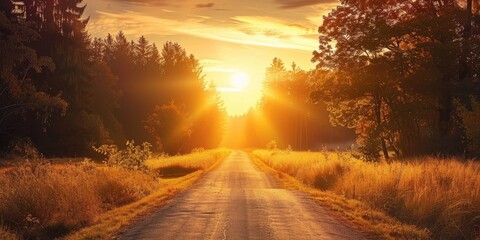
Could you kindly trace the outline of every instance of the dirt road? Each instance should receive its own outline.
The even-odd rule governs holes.
[[[339,221],[327,211],[316,204],[308,195],[295,191],[280,188],[271,177],[257,168],[246,153],[239,151],[235,151],[218,167],[209,173],[200,181],[190,189],[181,194],[170,204],[141,221],[121,235],[119,239],[184,239],[188,240],[199,239],[303,239],[362,239],[361,233]]]

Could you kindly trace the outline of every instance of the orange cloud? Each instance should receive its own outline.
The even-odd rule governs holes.
[[[210,8],[214,7],[215,4],[213,3],[199,3],[201,4],[196,4],[195,7],[198,8]]]
[[[315,34],[315,28],[310,29],[302,26],[290,24],[278,19],[270,17],[252,16],[237,16],[230,18],[230,21],[222,24],[215,24],[215,22],[209,21],[210,17],[206,16],[195,15],[175,16],[175,18],[165,18],[150,16],[141,13],[129,11],[122,13],[111,13],[100,11],[96,11],[100,16],[88,25],[88,31],[97,36],[100,33],[114,33],[123,29],[125,34],[137,36],[142,35],[187,35],[214,40],[248,45],[252,45],[279,48],[284,48],[311,51],[316,48],[317,43],[307,36],[311,34]]]
[[[297,8],[302,7],[313,5],[321,4],[325,4],[338,3],[338,0],[275,0],[276,3],[280,5],[280,8],[287,9]]]

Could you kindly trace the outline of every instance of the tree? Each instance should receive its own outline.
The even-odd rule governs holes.
[[[140,69],[143,72],[145,72],[147,63],[148,63],[148,59],[151,54],[152,50],[152,46],[150,45],[149,44],[148,40],[143,36],[142,35],[134,46],[135,51],[134,52],[135,56],[136,64]]]
[[[0,51],[2,56],[0,60],[0,132],[2,139],[2,145],[13,137],[18,137],[22,129],[21,124],[25,124],[27,116],[34,116],[39,125],[45,128],[50,121],[53,114],[64,114],[67,108],[67,104],[59,95],[53,96],[36,88],[35,83],[43,80],[32,78],[33,73],[37,73],[54,69],[54,65],[49,57],[38,57],[35,51],[26,45],[31,41],[38,38],[38,34],[25,26],[13,23],[0,12]]]
[[[188,115],[191,126],[191,132],[190,137],[185,146],[186,151],[200,147],[215,147],[219,144],[223,134],[223,128],[225,112],[222,108],[222,102],[218,95],[214,91],[214,86],[206,87],[201,67],[197,59],[192,55],[188,55],[185,50],[178,43],[167,42],[164,46],[161,53],[161,67],[162,77],[161,81],[163,101],[169,100],[174,102],[183,108]]]
[[[312,84],[310,80],[312,72],[301,70],[294,62],[288,70],[281,59],[274,58],[271,64],[267,69],[264,84],[264,95],[256,111],[252,111],[247,114],[247,122],[251,132],[257,131],[262,132],[261,136],[251,137],[256,139],[263,138],[263,142],[257,144],[257,146],[263,146],[271,140],[277,140],[280,146],[285,146],[290,145],[295,149],[311,149],[320,143],[326,144],[338,141],[348,141],[351,136],[343,129],[333,128],[328,122],[325,105],[311,101],[309,97]],[[257,130],[252,129],[252,122],[259,122],[250,118],[256,118],[255,116],[264,118],[274,130],[266,132],[263,126]]]
[[[458,79],[459,62],[461,62],[462,44],[466,44],[464,32],[457,30],[466,24],[458,1],[399,1],[395,0],[381,1],[357,1],[342,1],[340,6],[325,17],[323,25],[319,29],[319,50],[314,53],[313,61],[318,62],[317,70],[331,72],[330,77],[319,84],[319,90],[313,94],[315,98],[327,101],[330,105],[332,119],[339,124],[356,128],[360,143],[373,149],[365,152],[375,153],[377,145],[381,149],[385,158],[389,159],[389,150],[393,150],[398,154],[409,155],[422,153],[456,153],[462,146],[451,142],[460,142],[461,128],[455,120],[453,101],[471,94]]]
[[[4,17],[5,17],[9,20],[12,20],[12,11],[13,7],[14,7],[12,2],[10,1],[1,1],[0,4],[0,12],[3,13]]]
[[[216,90],[216,87],[212,84],[205,90],[205,97],[201,99],[202,103],[197,108],[194,113],[189,114],[191,123],[192,124],[191,129],[192,130],[190,140],[188,145],[189,149],[202,148],[214,148],[218,146],[222,140],[225,128],[226,110],[224,109],[223,102],[219,94]]]
[[[158,149],[170,154],[175,154],[183,152],[186,144],[191,134],[191,123],[187,119],[187,115],[184,110],[173,102],[167,105],[156,106],[151,114],[150,113],[145,122],[145,128],[152,136],[155,140],[155,144]]]
[[[27,21],[32,28],[40,33],[40,37],[30,44],[40,54],[50,56],[56,66],[55,71],[36,74],[33,78],[48,79],[50,81],[36,82],[35,87],[51,95],[61,95],[69,107],[64,117],[57,116],[52,119],[52,126],[45,131],[40,131],[38,124],[32,123],[27,126],[28,133],[43,152],[49,155],[71,155],[92,153],[91,144],[111,143],[112,138],[121,139],[121,134],[115,124],[116,120],[112,119],[112,114],[118,99],[118,94],[109,94],[116,91],[116,81],[110,70],[97,61],[100,56],[92,51],[91,42],[85,29],[88,19],[83,19],[82,15],[85,8],[81,0],[65,0],[53,1],[25,0]],[[103,93],[102,104],[94,102],[97,93]],[[102,47],[97,39],[96,47]],[[112,88],[111,92],[101,87]],[[110,105],[111,109],[102,108]]]

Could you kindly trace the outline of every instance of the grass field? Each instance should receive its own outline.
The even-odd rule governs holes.
[[[346,200],[352,200],[351,204],[363,203],[373,210],[380,210],[379,214],[385,213],[405,223],[416,225],[419,229],[426,228],[433,239],[476,239],[480,237],[480,163],[472,161],[459,161],[455,159],[442,159],[429,157],[397,161],[391,164],[383,163],[368,163],[356,159],[346,152],[294,152],[258,150],[253,152],[263,163],[280,172],[287,174],[310,187],[340,196]],[[372,216],[358,216],[367,220],[372,220]],[[395,234],[389,236],[396,239]]]
[[[178,192],[188,187],[206,171],[218,164],[230,151],[224,149],[218,149],[181,156],[148,160],[149,171],[131,171],[116,167],[107,167],[89,162],[72,163],[53,166],[47,162],[37,162],[21,164],[0,173],[0,214],[1,218],[0,239],[6,239],[14,238],[51,239],[67,235],[67,239],[109,239],[123,226],[153,207],[161,205]],[[180,169],[189,169],[188,172],[177,172],[175,176],[164,177],[165,172],[168,176],[170,166]]]

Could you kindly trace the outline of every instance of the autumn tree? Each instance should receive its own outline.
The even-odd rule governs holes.
[[[313,61],[318,63],[317,70],[330,72],[329,77],[319,82],[319,89],[313,94],[315,98],[325,100],[330,106],[332,120],[338,124],[356,128],[359,138],[358,140],[367,156],[377,158],[378,149],[382,151],[385,158],[389,160],[389,151],[394,151],[398,154],[407,155],[436,152],[451,153],[459,152],[461,148],[460,139],[462,131],[455,118],[454,99],[463,99],[472,93],[464,87],[470,80],[459,80],[459,67],[465,47],[468,43],[463,32],[458,30],[465,26],[464,11],[458,1],[359,1],[344,1],[325,18],[323,25],[319,28],[320,38],[320,48],[314,54]]]

